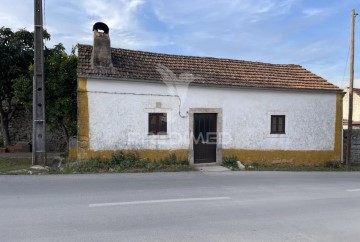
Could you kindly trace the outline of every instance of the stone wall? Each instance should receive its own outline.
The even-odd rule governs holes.
[[[12,143],[22,142],[26,142],[31,143],[32,141],[32,112],[24,110],[20,110],[12,120],[9,126],[10,136]],[[63,134],[61,130],[50,130],[48,127],[46,137],[47,135],[47,152],[61,152],[65,151],[66,145],[65,139]]]
[[[356,163],[360,163],[360,129],[353,129],[352,131],[352,135],[351,154],[351,162]],[[344,130],[343,149],[343,156],[344,162],[346,159],[347,141],[347,130]]]

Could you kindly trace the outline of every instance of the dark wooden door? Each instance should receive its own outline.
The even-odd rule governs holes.
[[[194,152],[194,163],[207,163],[216,162],[217,131],[217,125],[216,127],[217,119],[217,114],[213,113],[198,113],[194,115],[194,138],[193,142]]]

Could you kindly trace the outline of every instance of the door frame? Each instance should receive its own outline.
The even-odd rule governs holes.
[[[190,108],[189,111],[189,148],[188,157],[190,165],[194,165],[194,144],[193,140],[194,126],[194,114],[197,113],[216,113],[217,115],[217,123],[216,127],[217,127],[216,133],[217,135],[216,156],[216,162],[214,163],[200,163],[200,165],[213,164],[220,165],[222,162],[222,136],[221,138],[222,130],[222,119],[223,117],[221,108]]]

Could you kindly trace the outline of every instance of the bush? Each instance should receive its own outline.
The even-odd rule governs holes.
[[[186,159],[178,159],[174,153],[165,158],[157,160],[143,159],[135,152],[126,152],[120,151],[112,156],[111,159],[92,159],[73,162],[66,165],[65,172],[74,173],[74,172],[81,173],[88,173],[111,172],[143,172],[166,171],[189,171],[195,169],[190,165]]]
[[[224,166],[232,170],[239,170],[239,167],[237,162],[239,159],[235,156],[230,156],[228,157],[224,157],[223,160],[223,164],[222,162],[223,166]]]
[[[325,166],[327,168],[341,168],[342,166],[343,165],[341,161],[337,160],[329,160],[331,161],[326,161]]]
[[[150,160],[146,159],[141,159],[138,154],[139,153],[133,152],[125,153],[121,151],[113,155],[111,159],[110,158],[111,167],[115,169],[116,170],[121,171],[129,169],[145,169],[149,166]]]
[[[66,164],[65,171],[69,172],[86,173],[96,173],[105,172],[109,170],[109,165],[107,161],[96,158],[96,159],[83,160],[70,163]]]
[[[166,171],[181,171],[194,170],[194,168],[190,166],[189,167],[189,163],[187,159],[178,159],[176,155],[174,154],[172,154],[167,157],[162,159],[151,162],[149,169],[151,170]]]

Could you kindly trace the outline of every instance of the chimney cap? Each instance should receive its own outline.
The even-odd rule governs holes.
[[[99,29],[100,30],[104,31],[105,34],[108,34],[109,32],[109,28],[105,23],[101,22],[96,22],[93,26],[93,31],[97,31],[97,33]]]

